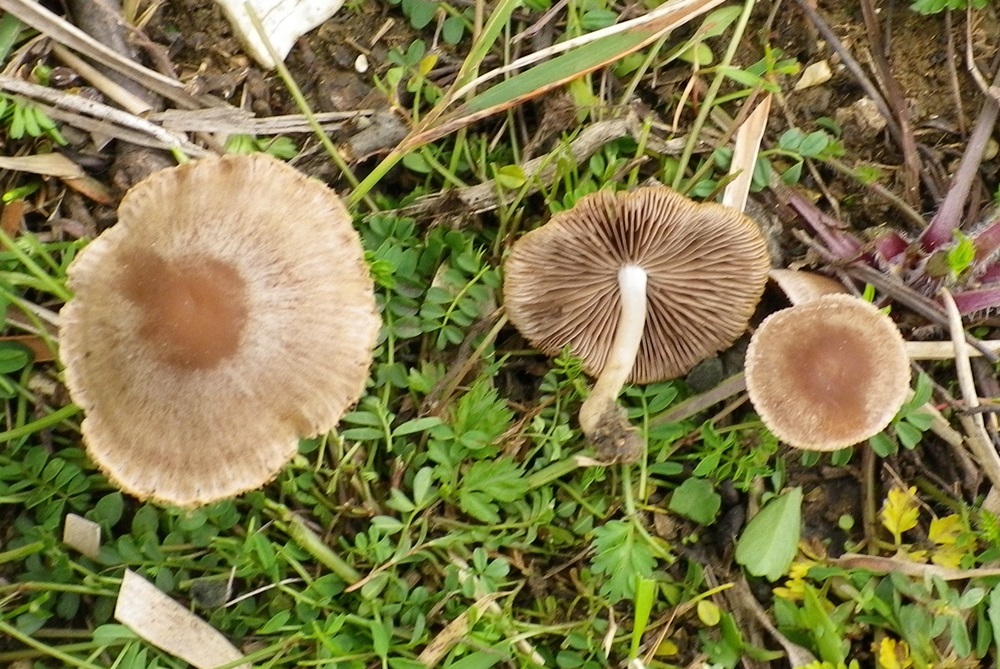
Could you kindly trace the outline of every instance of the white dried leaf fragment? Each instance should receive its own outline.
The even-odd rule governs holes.
[[[767,96],[746,119],[737,133],[729,173],[733,178],[723,193],[722,204],[744,212],[751,187],[755,167],[761,143],[768,119],[771,102],[771,97]]]
[[[243,659],[244,655],[217,630],[161,591],[157,587],[134,572],[126,570],[117,600],[114,618],[129,628],[141,638],[160,649],[200,669],[211,669]],[[242,664],[238,669],[250,669],[250,664]]]
[[[318,26],[336,13],[344,0],[216,0],[227,16],[237,35],[243,42],[251,56],[266,68],[271,69],[276,65],[252,22],[246,6],[248,5],[260,20],[268,41],[282,60],[286,57],[297,39]]]
[[[821,60],[806,67],[803,71],[802,75],[793,88],[797,91],[820,85],[829,81],[832,77],[832,73],[829,64],[826,60]]]
[[[69,513],[65,520],[63,536],[63,542],[85,556],[94,559],[98,557],[101,539],[101,529],[99,524],[73,513]]]

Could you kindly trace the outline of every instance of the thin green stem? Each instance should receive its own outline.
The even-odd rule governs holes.
[[[182,165],[191,162],[190,158],[181,148],[177,147],[171,147],[170,150],[171,153],[178,165]]]
[[[736,25],[726,51],[701,105],[682,152],[672,185],[675,190],[688,191],[691,185],[682,190],[681,183],[703,127],[710,113],[714,106],[720,89],[725,79],[723,72],[732,62],[747,26],[755,0],[745,0],[744,6]]]
[[[50,293],[65,302],[70,300],[74,295],[63,285],[47,273],[26,253],[16,244],[15,240],[0,228],[0,244],[16,258],[44,287]]]
[[[288,90],[300,111],[304,115],[317,138],[350,185],[357,191],[359,182],[337,148],[323,129],[311,109],[308,102],[281,58],[272,45],[256,12],[248,3],[243,3],[250,19],[261,40],[275,64],[279,76]],[[362,199],[372,212],[377,212],[379,208],[371,198],[364,196]]]
[[[0,443],[3,443],[24,437],[47,428],[52,427],[64,421],[80,412],[80,408],[73,404],[69,404],[37,420],[0,433]]]
[[[46,655],[58,660],[66,665],[77,667],[81,669],[107,669],[100,665],[96,665],[77,658],[56,648],[42,643],[23,633],[12,625],[0,620],[0,636],[5,636],[37,650]]]
[[[546,485],[578,469],[586,466],[586,460],[579,456],[573,456],[548,465],[549,466],[532,474],[526,479],[527,490],[533,490]]]
[[[449,168],[445,166],[433,156],[432,152],[425,147],[421,147],[420,152],[425,161],[446,181],[450,183],[453,187],[464,188],[468,185],[457,177]]]
[[[343,580],[349,584],[353,584],[362,578],[360,573],[340,557],[295,514],[285,506],[279,503],[268,500],[264,505],[276,515],[284,526],[282,529],[288,533],[299,545]]]
[[[420,123],[414,126],[409,137],[401,142],[400,146],[407,146],[407,139],[426,131],[434,126],[435,121],[463,94],[462,89],[478,75],[480,65],[500,35],[512,12],[521,4],[521,0],[501,0],[492,10],[489,18],[472,46],[451,87],[444,94],[435,106],[425,114]],[[355,187],[350,197],[350,203],[354,205],[368,194],[397,163],[415,146],[403,151],[393,150]]]
[[[11,562],[19,562],[29,556],[42,551],[45,547],[44,541],[36,541],[20,547],[6,551],[0,553],[0,564]]]
[[[77,585],[65,583],[43,582],[16,582],[9,585],[0,586],[0,593],[13,592],[19,593],[34,592],[58,592],[78,594],[83,596],[96,597],[115,597],[118,590],[103,590],[87,585]]]
[[[626,513],[630,518],[635,515],[636,509],[632,484],[631,465],[622,465],[621,469],[622,483]]]

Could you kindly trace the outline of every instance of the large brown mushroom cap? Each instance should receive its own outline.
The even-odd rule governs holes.
[[[363,391],[380,322],[360,241],[343,204],[327,186],[266,155],[212,158],[158,172],[131,189],[121,202],[118,224],[102,234],[80,253],[69,269],[70,285],[76,295],[62,311],[60,341],[66,381],[73,398],[87,413],[82,429],[89,454],[114,483],[133,495],[179,506],[197,506],[259,487],[271,479],[296,452],[298,438],[329,431]]]
[[[618,273],[624,265],[635,264],[646,270],[648,303],[645,330],[629,381],[646,383],[683,375],[697,363],[729,345],[744,332],[765,285],[770,262],[763,237],[756,223],[736,210],[712,203],[696,203],[665,187],[646,187],[625,193],[602,191],[583,197],[573,209],[554,215],[548,223],[525,235],[515,245],[505,267],[504,293],[506,309],[511,321],[534,346],[552,356],[568,345],[590,375],[598,375],[604,367],[615,332],[620,311]]]
[[[886,427],[905,400],[909,389],[910,369],[903,338],[891,319],[869,303],[849,295],[828,295],[776,312],[764,320],[751,339],[746,359],[746,382],[751,401],[764,422],[774,435],[788,444],[803,449],[829,451],[847,447],[871,437]]]

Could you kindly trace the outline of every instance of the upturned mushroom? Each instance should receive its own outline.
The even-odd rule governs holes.
[[[159,172],[133,187],[121,201],[117,223],[89,244],[69,267],[70,286],[76,294],[61,312],[60,344],[66,382],[74,401],[86,412],[82,430],[88,454],[117,486],[136,497],[183,507],[194,507],[259,487],[270,480],[296,452],[299,438],[330,431],[363,391],[380,322],[360,240],[340,199],[327,186],[266,155],[210,158]]]
[[[752,336],[746,358],[746,384],[751,402],[769,430],[782,441],[802,449],[832,452],[872,437],[886,427],[906,399],[910,383],[910,366],[903,337],[890,318],[871,304],[850,295],[829,294],[774,313],[767,317]]]
[[[535,347],[552,356],[568,346],[581,360],[585,371],[599,378],[580,411],[580,427],[601,454],[628,462],[641,456],[645,446],[615,400],[625,382],[646,383],[682,376],[700,361],[727,347],[743,333],[763,290],[770,264],[765,243],[757,224],[736,210],[712,203],[696,203],[664,186],[653,186],[622,194],[603,190],[582,198],[573,209],[560,213],[516,242],[505,265],[504,302],[511,321]]]

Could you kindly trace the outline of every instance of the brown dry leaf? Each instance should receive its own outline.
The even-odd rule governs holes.
[[[498,595],[495,593],[484,596],[453,620],[438,634],[431,641],[421,653],[418,659],[428,669],[435,667],[452,649],[455,645],[468,636],[470,630],[495,601]]]
[[[126,570],[117,600],[114,617],[146,641],[166,652],[200,669],[209,669],[241,660],[245,656],[217,630],[161,591],[154,585],[131,570]],[[238,669],[250,669],[250,663],[238,665]]]
[[[100,204],[108,204],[113,201],[113,197],[108,189],[102,184],[88,175],[82,168],[64,155],[56,153],[7,157],[0,156],[0,169],[25,172],[46,176],[56,177],[64,180],[67,186]]]
[[[86,174],[81,167],[62,154],[56,153],[40,154],[18,156],[0,156],[0,169],[27,172],[45,176],[51,176],[66,179],[73,179],[84,178]]]
[[[99,524],[73,513],[68,513],[64,525],[63,542],[87,557],[94,559],[98,557],[101,540],[101,529]]]
[[[115,197],[111,192],[103,183],[92,177],[85,176],[81,178],[65,179],[64,182],[68,187],[98,204],[109,205],[115,201]]]
[[[17,199],[6,204],[0,212],[0,227],[8,236],[12,237],[16,236],[20,228],[26,206],[25,200]]]
[[[47,343],[43,337],[31,334],[24,335],[14,335],[0,336],[0,342],[20,344],[32,352],[34,362],[50,362],[56,358],[54,351]]]
[[[795,85],[793,90],[798,91],[820,85],[829,81],[832,77],[832,72],[827,60],[822,60],[808,66],[804,69],[800,78]]]

